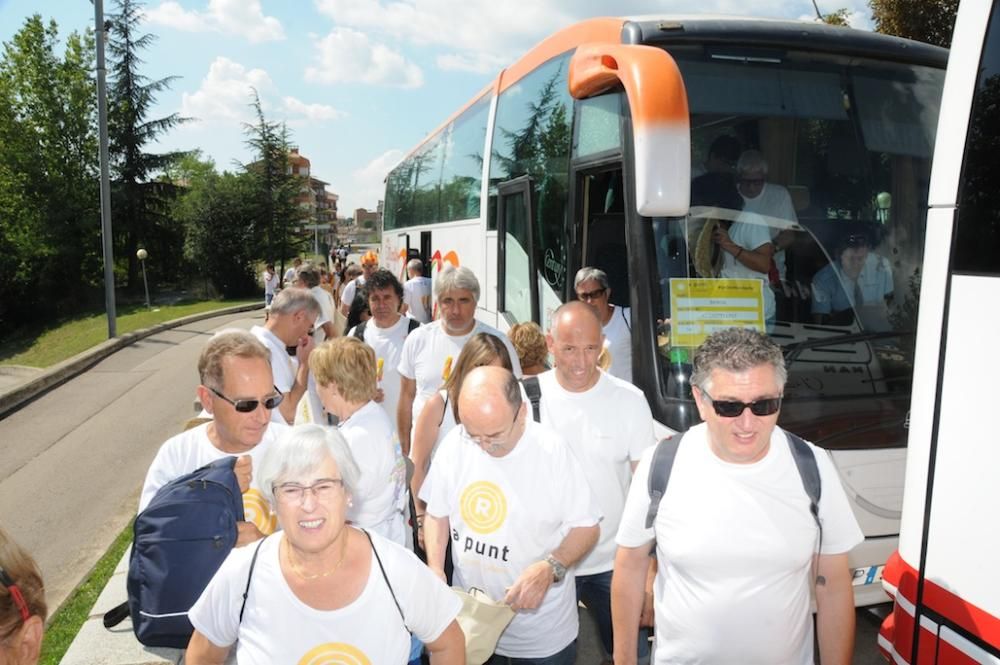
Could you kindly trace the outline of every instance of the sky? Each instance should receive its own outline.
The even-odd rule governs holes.
[[[753,16],[816,20],[812,0],[566,0],[199,0],[146,0],[142,30],[156,36],[153,45],[144,52],[142,73],[152,80],[176,76],[169,90],[160,93],[150,118],[176,113],[192,119],[162,138],[150,151],[199,149],[222,170],[233,170],[252,160],[242,125],[253,120],[250,89],[258,90],[267,119],[287,123],[292,142],[311,163],[311,175],[328,183],[327,190],[339,195],[338,210],[340,217],[351,217],[355,208],[374,209],[383,195],[385,174],[411,149],[490,82],[498,72],[549,34],[590,17],[686,14],[746,15],[752,7]],[[0,0],[0,40],[7,42],[33,13],[57,22],[61,36],[95,25],[92,0]],[[817,0],[823,13],[846,7],[853,27],[872,29],[867,0]],[[105,13],[116,12],[117,0],[105,0]]]

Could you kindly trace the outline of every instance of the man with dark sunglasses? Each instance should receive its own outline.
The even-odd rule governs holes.
[[[223,457],[238,456],[235,470],[243,495],[245,522],[238,523],[238,546],[253,541],[274,531],[277,526],[254,476],[258,461],[269,447],[288,427],[272,421],[271,414],[283,401],[283,396],[274,384],[271,368],[271,353],[256,337],[247,331],[230,329],[213,336],[201,353],[198,365],[200,384],[197,389],[198,398],[212,419],[169,439],[161,446],[148,471],[140,498],[139,513],[147,506],[160,488],[175,479]]]
[[[659,564],[654,585],[656,642],[654,664],[678,662],[810,665],[814,662],[810,596],[815,594],[819,656],[824,665],[848,665],[853,648],[855,615],[848,552],[864,539],[829,455],[808,443],[818,467],[821,489],[816,523],[786,433],[776,425],[787,375],[781,349],[764,334],[748,329],[731,328],[710,335],[696,352],[691,383],[702,424],[693,427],[681,438],[670,479],[651,528],[644,526],[650,504],[648,479],[653,449],[644,454],[635,473],[618,532],[612,600],[616,663],[631,663],[650,555],[655,541]]]

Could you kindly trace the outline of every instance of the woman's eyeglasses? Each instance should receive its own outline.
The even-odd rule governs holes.
[[[303,503],[306,495],[311,491],[317,501],[325,501],[331,498],[336,491],[343,488],[343,479],[322,479],[308,486],[304,486],[297,483],[285,483],[273,487],[274,495],[279,502],[290,505]]]

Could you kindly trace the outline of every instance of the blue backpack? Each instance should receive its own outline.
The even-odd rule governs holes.
[[[237,542],[237,522],[245,520],[241,492],[233,470],[237,457],[226,457],[176,479],[161,488],[146,508],[135,519],[133,530],[134,535],[127,578],[128,601],[104,614],[104,626],[111,628],[130,615],[137,640],[147,646],[186,648],[193,632],[188,612]]]

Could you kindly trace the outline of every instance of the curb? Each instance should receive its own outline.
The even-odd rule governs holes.
[[[255,303],[198,313],[131,332],[103,342],[45,370],[36,378],[0,395],[0,419],[3,419],[36,398],[84,372],[117,351],[138,341],[160,332],[205,319],[264,308],[263,303]]]

